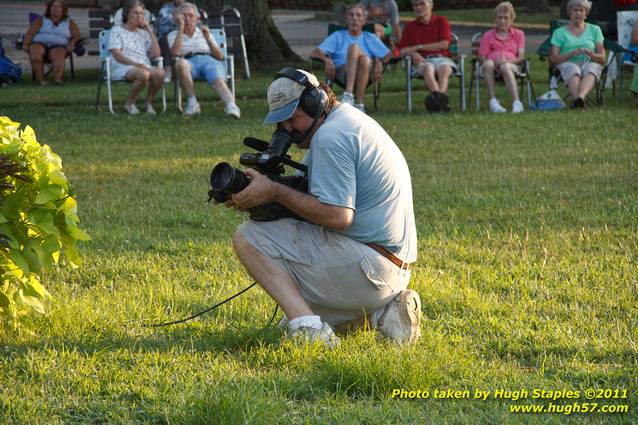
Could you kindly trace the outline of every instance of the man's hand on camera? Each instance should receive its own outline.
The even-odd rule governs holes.
[[[277,183],[274,182],[254,169],[246,169],[245,174],[253,179],[245,189],[238,193],[231,195],[231,206],[240,211],[246,211],[251,208],[268,203],[273,201],[277,190]]]

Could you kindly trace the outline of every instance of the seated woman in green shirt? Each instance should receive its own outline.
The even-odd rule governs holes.
[[[551,63],[559,69],[562,78],[568,87],[573,100],[571,108],[584,108],[585,104],[584,100],[594,87],[596,82],[600,77],[605,60],[604,41],[601,29],[595,25],[585,23],[586,18],[591,9],[591,2],[584,0],[569,0],[567,4],[567,11],[570,21],[567,25],[555,30],[552,36],[549,56]]]

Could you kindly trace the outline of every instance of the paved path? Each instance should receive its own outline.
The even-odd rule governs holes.
[[[293,50],[302,58],[308,58],[309,54],[321,41],[326,35],[328,22],[314,19],[315,12],[279,11],[274,11],[272,17],[283,36],[288,42]],[[20,62],[25,72],[30,73],[30,67],[27,54],[14,48],[13,44],[20,33],[26,30],[29,12],[43,13],[45,6],[35,3],[0,3],[0,35],[8,55],[13,59]],[[452,29],[460,38],[459,48],[461,53],[469,55],[471,48],[471,38],[473,34],[484,29],[476,26],[462,26],[453,24]],[[538,46],[546,38],[546,30],[540,29],[526,29],[527,39],[527,52],[534,52]],[[69,8],[69,14],[79,26],[80,32],[84,35],[88,34],[88,9],[74,8]],[[97,61],[95,56],[85,56],[76,58],[75,63],[77,68],[97,68]]]

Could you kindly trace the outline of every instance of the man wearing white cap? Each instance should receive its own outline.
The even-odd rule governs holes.
[[[409,171],[403,155],[391,138],[377,122],[349,104],[337,102],[331,90],[306,71],[283,68],[268,89],[269,112],[264,122],[289,132],[298,146],[309,151],[304,160],[308,167],[309,193],[303,193],[273,181],[253,169],[245,172],[253,179],[246,189],[233,195],[227,205],[242,211],[271,202],[280,203],[308,221],[286,218],[269,222],[245,221],[233,235],[234,250],[250,274],[283,309],[287,317],[282,322],[289,336],[307,341],[322,341],[332,348],[340,343],[331,326],[367,319],[369,324],[397,342],[414,343],[420,335],[420,300],[416,291],[406,290],[410,276],[410,264],[416,260],[417,241]]]

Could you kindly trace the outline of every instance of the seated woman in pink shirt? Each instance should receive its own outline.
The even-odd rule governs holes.
[[[490,99],[489,105],[492,112],[507,112],[495,96],[495,71],[502,75],[506,86],[513,101],[512,106],[512,113],[524,112],[523,104],[520,102],[515,75],[521,72],[520,64],[524,61],[525,37],[523,31],[512,27],[516,15],[511,2],[506,1],[498,4],[493,13],[496,26],[495,28],[483,34],[480,44],[479,55],[482,62],[481,67]]]

